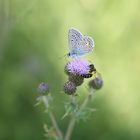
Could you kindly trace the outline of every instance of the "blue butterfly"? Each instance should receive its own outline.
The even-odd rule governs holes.
[[[86,54],[92,51],[94,47],[94,41],[91,37],[87,36],[83,36],[81,32],[74,28],[70,28],[68,34],[68,43],[70,51],[67,55],[73,57],[78,57]]]

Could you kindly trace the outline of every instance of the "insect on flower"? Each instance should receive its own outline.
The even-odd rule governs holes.
[[[81,76],[85,78],[91,78],[95,73],[96,75],[96,69],[93,64],[90,64],[89,67],[89,72],[86,74],[82,74]]]
[[[67,56],[76,57],[82,56],[92,51],[94,47],[94,41],[91,37],[87,36],[83,36],[81,32],[74,28],[70,28],[68,34],[68,43],[70,51],[67,55]]]

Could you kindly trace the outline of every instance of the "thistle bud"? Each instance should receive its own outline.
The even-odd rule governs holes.
[[[69,81],[65,83],[63,89],[66,94],[71,95],[75,93],[76,91],[76,84],[74,82],[70,81]]]
[[[97,77],[95,78],[89,82],[89,87],[97,90],[102,88],[103,84],[103,81],[101,77]]]
[[[48,93],[49,91],[49,87],[47,83],[41,82],[43,83],[40,83],[38,87],[38,91],[41,93]]]

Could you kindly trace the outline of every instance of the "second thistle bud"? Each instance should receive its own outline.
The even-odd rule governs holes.
[[[89,87],[97,90],[102,88],[103,84],[103,81],[101,77],[97,77],[95,78],[89,82]]]
[[[69,81],[65,83],[63,89],[66,94],[71,95],[75,93],[76,91],[76,84],[74,82],[70,81]]]

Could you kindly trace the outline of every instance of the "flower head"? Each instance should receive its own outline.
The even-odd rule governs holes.
[[[74,59],[70,61],[66,64],[65,68],[65,72],[69,75],[69,74],[78,75],[86,74],[88,72],[89,68],[89,62],[85,60],[78,59]]]
[[[49,91],[49,87],[47,83],[46,83],[43,82],[39,84],[38,88],[39,92],[44,93]]]
[[[66,94],[71,95],[75,93],[76,91],[76,84],[74,82],[70,81],[69,81],[65,83],[63,89]]]
[[[102,88],[103,84],[103,81],[101,77],[99,76],[95,78],[89,82],[89,87],[90,87],[97,90]]]

